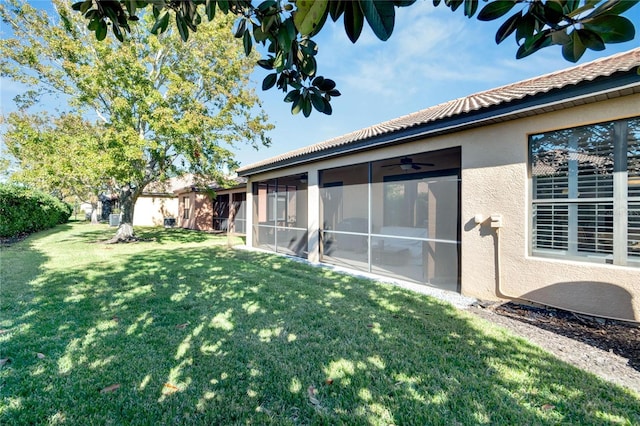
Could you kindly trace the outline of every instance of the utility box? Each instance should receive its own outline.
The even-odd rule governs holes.
[[[121,218],[120,214],[110,214],[109,217],[109,226],[116,227],[120,225]]]

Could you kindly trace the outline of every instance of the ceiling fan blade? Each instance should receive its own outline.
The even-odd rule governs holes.
[[[426,166],[431,167],[436,165],[433,163],[419,163],[417,162],[412,164],[423,166]]]
[[[416,170],[420,170],[422,168],[417,164],[419,163],[412,163],[411,165],[412,169]]]

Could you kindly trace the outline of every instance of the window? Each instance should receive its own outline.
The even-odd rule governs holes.
[[[613,122],[556,131],[535,135],[530,138],[530,162],[532,181],[532,251],[535,255],[559,256],[620,265],[640,265],[640,118]]]
[[[183,219],[189,219],[190,207],[190,198],[188,197],[184,197],[182,198],[183,210]]]
[[[253,245],[268,250],[285,253],[301,257],[307,257],[308,224],[307,215],[308,202],[307,197],[307,187],[308,177],[306,173],[302,174],[292,175],[255,183],[253,187],[253,203],[256,220],[253,225]]]

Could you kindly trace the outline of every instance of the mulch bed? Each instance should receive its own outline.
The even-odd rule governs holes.
[[[529,306],[510,302],[491,307],[496,314],[515,319],[555,333],[616,354],[629,360],[629,365],[640,372],[640,326],[633,324],[614,320],[585,316],[558,309]]]

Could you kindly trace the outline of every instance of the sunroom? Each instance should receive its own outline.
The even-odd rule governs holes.
[[[432,152],[424,152],[392,158],[318,170],[319,212],[319,260],[324,263],[430,285],[459,292],[459,267],[460,221],[459,198],[460,176],[460,148],[453,148]],[[268,250],[308,258],[308,172],[253,183],[254,246]]]

